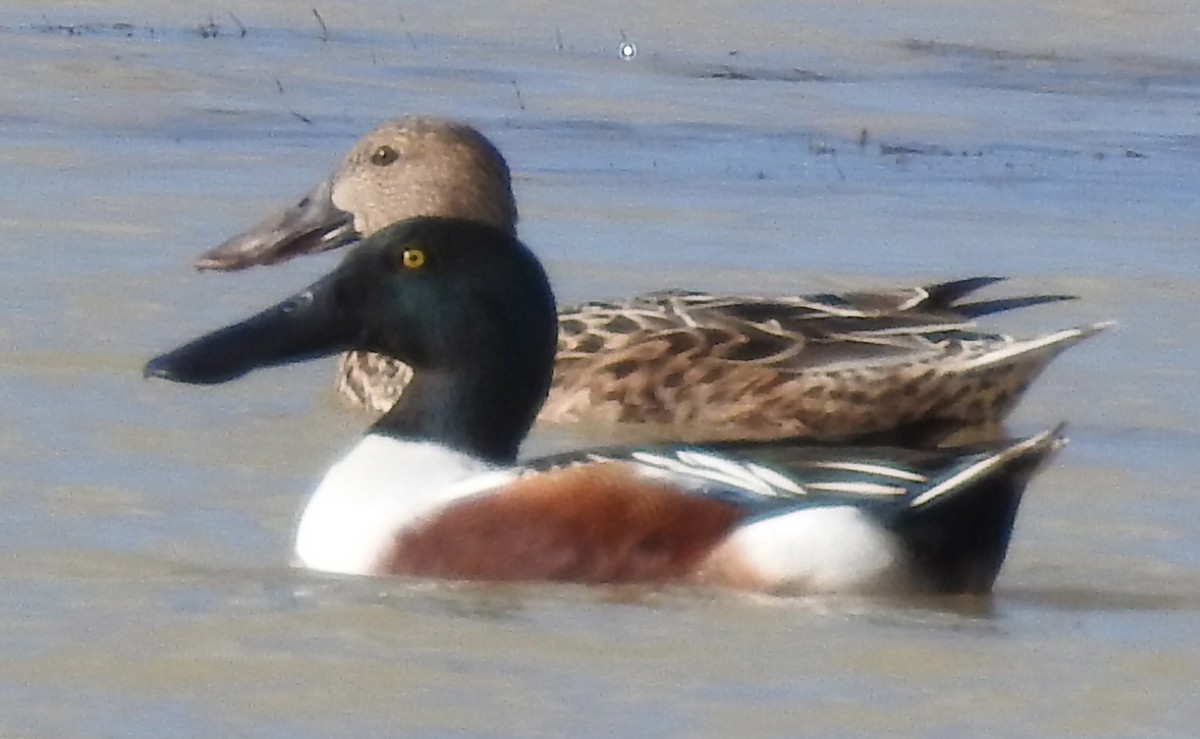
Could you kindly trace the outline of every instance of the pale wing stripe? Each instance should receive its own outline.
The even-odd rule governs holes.
[[[1095,324],[1085,327],[1068,329],[1047,335],[1037,339],[1016,342],[998,351],[988,353],[960,365],[956,369],[962,371],[975,369],[1004,361],[1013,357],[1032,352],[1062,343],[1078,341],[1111,326],[1115,322],[1109,321]]]
[[[669,305],[672,312],[679,316],[685,325],[691,328],[695,328],[698,324],[692,316],[684,302],[679,296],[672,296],[669,300]]]
[[[749,461],[735,460],[698,451],[680,451],[677,456],[685,463],[709,467],[739,480],[745,485],[765,495],[777,497],[787,497],[784,493],[794,495],[805,495],[803,488],[780,473]],[[770,487],[762,488],[764,482]]]
[[[779,494],[764,481],[746,474],[743,469],[740,474],[731,474],[718,470],[693,466],[672,458],[641,452],[633,452],[632,457],[652,472],[659,470],[712,481],[767,497],[774,497]]]
[[[973,464],[914,498],[909,505],[913,508],[919,507],[943,495],[956,489],[969,480],[979,477],[1033,448],[1042,444],[1054,432],[1044,432]]]
[[[746,465],[740,462],[726,458],[702,452],[681,450],[677,454],[678,459],[685,464],[714,469],[728,475],[752,479],[752,475],[747,469]]]
[[[975,325],[973,321],[957,321],[959,322],[935,323],[926,323],[918,325],[887,328],[854,330],[851,335],[860,336],[885,336],[908,335],[935,333],[957,330],[972,329]]]
[[[902,496],[908,492],[907,488],[864,482],[845,481],[847,482],[825,482],[809,483],[808,487],[810,491],[816,492],[820,491],[879,497],[885,496],[889,497]]]
[[[823,469],[832,469],[881,476],[916,483],[924,483],[928,481],[928,477],[911,471],[883,465],[845,461],[814,462],[811,466]]]
[[[633,451],[630,456],[634,460],[648,465],[665,466],[670,466],[678,463],[673,460],[661,455],[643,451]]]
[[[909,300],[899,304],[897,312],[903,312],[915,307],[926,300],[930,297],[929,290],[922,288],[915,290],[914,294]]]
[[[775,470],[751,462],[747,464],[747,468],[759,477],[774,487],[779,489],[799,496],[803,496],[807,495],[805,489],[799,484]]]

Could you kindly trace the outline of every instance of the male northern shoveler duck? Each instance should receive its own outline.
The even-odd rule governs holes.
[[[640,423],[645,436],[697,441],[719,438],[760,439],[802,437],[841,441],[869,438],[888,441],[933,438],[958,427],[998,424],[1010,412],[1024,391],[1057,354],[1108,324],[1068,329],[1025,340],[978,330],[973,319],[993,312],[1069,298],[1052,294],[960,304],[961,299],[998,279],[982,277],[922,287],[876,292],[777,298],[714,296],[677,290],[652,293],[621,302],[592,302],[563,309],[559,315],[558,359],[551,389],[539,417],[549,422]],[[196,264],[204,269],[236,269],[341,246],[403,219],[423,215],[459,218],[482,222],[514,235],[517,215],[507,162],[488,138],[465,124],[425,118],[405,118],[385,123],[359,140],[334,174],[290,208],[208,252]],[[392,358],[361,351],[342,356],[337,389],[357,405],[381,412],[391,407],[412,378],[410,368]]]
[[[260,367],[284,364],[351,349],[377,351],[415,368],[410,386],[349,453],[330,469],[304,509],[294,545],[298,563],[313,570],[362,575],[399,574],[473,580],[536,580],[593,583],[692,583],[775,593],[983,593],[989,590],[1004,558],[1021,494],[1030,476],[1063,441],[1058,431],[971,452],[897,452],[833,447],[774,447],[789,452],[778,461],[682,447],[575,453],[514,465],[519,444],[532,425],[551,384],[556,347],[555,301],[536,257],[511,234],[474,222],[422,217],[387,227],[361,243],[334,272],[291,298],[241,323],[226,327],[148,362],[144,374],[185,383],[223,383]]]

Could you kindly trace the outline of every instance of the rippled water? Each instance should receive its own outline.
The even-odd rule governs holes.
[[[0,736],[658,735],[1193,736],[1200,667],[1200,503],[1197,499],[1200,258],[1200,57],[1193,42],[1200,14],[1190,3],[769,2],[654,6],[511,2],[409,7],[366,1],[317,9],[281,2],[166,8],[147,3],[9,3],[0,24],[0,225],[0,414]],[[274,300],[329,268],[335,256],[236,275],[197,275],[189,259],[303,191],[367,128],[400,112],[465,117],[495,140],[513,164],[526,239],[546,260],[564,301],[669,286],[772,293],[919,282],[971,274],[1010,274],[1013,292],[1073,292],[1084,299],[1002,317],[1004,328],[1026,333],[1116,317],[1121,326],[1062,356],[1013,417],[1019,433],[1071,420],[1074,440],[1027,496],[1008,563],[990,603],[750,599],[710,593],[336,581],[287,569],[295,512],[327,461],[351,443],[363,422],[330,397],[331,362],[260,374],[207,390],[140,381],[140,365],[150,355]],[[576,442],[562,432],[541,431],[531,452]],[[633,61],[617,57],[623,37],[638,47]]]

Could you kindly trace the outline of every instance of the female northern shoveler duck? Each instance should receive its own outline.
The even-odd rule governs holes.
[[[512,235],[478,223],[422,217],[385,228],[359,245],[334,272],[293,297],[241,323],[217,331],[147,363],[145,375],[190,383],[223,383],[253,370],[352,349],[374,351],[405,362],[416,370],[409,387],[348,454],[331,468],[312,496],[299,523],[294,552],[300,565],[320,571],[366,575],[399,574],[475,580],[541,580],[591,583],[686,582],[776,593],[986,593],[1004,559],[1023,488],[1031,475],[1063,441],[1057,430],[983,451],[887,454],[875,451],[816,447],[796,448],[779,463],[681,447],[563,455],[513,466],[518,449],[551,385],[556,345],[555,301],[538,259]]]
[[[974,328],[976,316],[1068,297],[1045,295],[962,304],[957,301],[998,278],[975,278],[924,287],[868,293],[777,298],[725,297],[669,290],[614,303],[593,302],[564,309],[559,315],[558,359],[551,389],[539,418],[553,422],[641,423],[645,436],[697,441],[718,438],[760,439],[802,437],[841,441],[866,438],[909,441],[967,426],[998,424],[1010,412],[1026,388],[1057,354],[1108,324],[1062,330],[1024,341]],[[469,219],[515,234],[517,215],[507,163],[489,139],[468,125],[424,118],[407,118],[386,123],[359,140],[335,173],[292,207],[207,253],[197,262],[200,268],[230,269],[285,260],[297,254],[335,248],[403,219],[424,215]],[[356,404],[380,412],[390,408],[412,378],[410,368],[392,358],[366,352],[343,355],[338,374],[338,390]]]

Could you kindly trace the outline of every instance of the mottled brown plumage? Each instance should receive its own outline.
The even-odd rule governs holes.
[[[544,422],[638,425],[632,437],[701,441],[725,438],[760,439],[803,437],[840,441],[862,439],[929,443],[964,427],[992,429],[1002,422],[1030,384],[1060,352],[1104,328],[1107,324],[1070,329],[1029,340],[976,331],[969,304],[961,313],[942,303],[941,286],[859,296],[860,310],[847,301],[853,296],[773,299],[719,298],[692,293],[656,293],[620,303],[589,303],[560,311],[558,358],[550,394],[538,418]],[[339,364],[338,390],[357,405],[382,413],[399,397],[411,374],[407,367],[364,351],[345,355]]]
[[[639,425],[632,437],[689,439],[809,437],[828,439],[908,440],[911,431],[1000,422],[1055,355],[1104,327],[1103,323],[1023,341],[975,329],[975,316],[1065,298],[1061,296],[1036,296],[962,305],[958,299],[996,279],[977,278],[927,287],[790,298],[722,297],[669,290],[614,303],[593,302],[560,311],[559,361],[550,396],[539,417],[544,421]],[[210,251],[197,263],[201,268],[228,269],[281,261],[302,253],[333,248],[400,220],[422,215],[447,216],[483,222],[512,233],[518,219],[507,162],[483,134],[464,124],[425,118],[406,118],[388,122],[361,138],[337,170],[294,207]],[[341,357],[337,390],[356,405],[379,413],[391,407],[411,378],[411,369],[394,360],[358,351]]]

